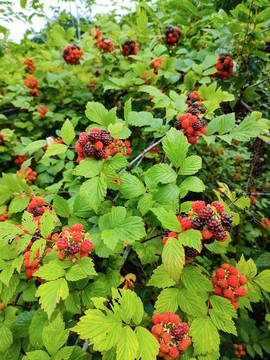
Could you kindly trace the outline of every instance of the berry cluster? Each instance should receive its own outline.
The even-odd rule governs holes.
[[[19,155],[19,154],[15,156],[14,159],[14,163],[20,167],[24,162],[27,158],[27,154]]]
[[[29,88],[29,95],[32,96],[36,96],[38,97],[40,95],[38,91],[39,87],[40,88],[38,84],[38,80],[31,76],[29,76],[24,80],[24,84]]]
[[[40,106],[42,107],[38,110],[37,111],[40,115],[41,118],[45,118],[47,112],[51,111],[43,106]]]
[[[206,130],[206,125],[204,120],[190,113],[186,113],[188,114],[181,115],[177,121],[175,122],[174,127],[178,130],[182,131],[187,138],[189,143],[191,144],[195,144],[200,134],[206,134],[207,128]]]
[[[1,214],[0,215],[0,222],[4,222],[8,217],[8,213],[9,212],[5,211]]]
[[[39,263],[40,250],[38,249],[35,256],[34,261],[33,259],[31,263],[29,263],[31,253],[29,250],[25,252],[24,257],[24,266],[26,270],[26,276],[29,280],[33,278],[34,273],[37,271],[40,264]],[[42,280],[41,278],[40,280]]]
[[[217,70],[218,71],[210,76],[217,77],[218,79],[222,79],[226,78],[229,79],[231,78],[231,74],[233,70],[233,62],[231,58],[231,57],[226,54],[227,55],[219,55],[219,59],[215,67]]]
[[[0,133],[0,145],[4,140],[4,135]]]
[[[110,154],[108,150],[108,146],[112,143],[111,135],[109,131],[105,129],[100,129],[96,127],[90,129],[90,133],[83,132],[79,135],[79,139],[76,144],[75,148],[78,153],[77,163],[86,158],[90,158],[88,157],[99,159],[99,160],[108,158]]]
[[[88,84],[88,91],[91,93],[93,93],[94,87],[96,86],[97,82],[95,80],[91,80]]]
[[[151,68],[155,69],[154,70],[154,73],[157,74],[162,67],[163,66],[161,66],[164,60],[163,58],[159,57],[157,58],[153,60],[152,60],[151,64]]]
[[[241,357],[246,355],[246,350],[245,352],[246,346],[246,344],[239,345],[235,344],[233,346],[235,350],[235,354],[237,358],[241,358]]]
[[[46,206],[45,202],[41,197],[37,196],[36,197],[32,197],[30,198],[30,202],[27,208],[27,210],[28,212],[33,214],[34,218],[34,219],[39,220],[45,211],[48,210],[50,211],[50,206]]]
[[[48,147],[49,146],[53,144],[59,144],[63,143],[63,139],[59,137],[58,138],[54,138],[53,136],[48,138],[47,139],[48,144],[43,147],[43,148],[45,151]]]
[[[270,226],[270,220],[267,218],[262,218],[261,220],[261,224],[264,229],[268,229]]]
[[[133,55],[137,55],[139,48],[139,44],[134,40],[127,40],[122,47],[122,55],[125,56]]]
[[[148,80],[146,79],[148,74],[148,73],[146,70],[143,77],[140,76],[141,79],[144,80],[145,80],[145,85],[149,85],[150,84],[150,80]],[[152,78],[156,76],[155,72],[154,74],[153,72]]]
[[[81,49],[78,45],[74,44],[69,44],[62,52],[62,56],[64,60],[67,64],[73,65],[77,65],[80,64],[80,59],[81,59],[84,52]]]
[[[108,37],[104,37],[102,38],[98,38],[97,41],[97,46],[99,50],[103,53],[111,52],[115,49],[113,44],[110,38]]]
[[[25,182],[30,183],[35,180],[36,180],[36,175],[38,174],[29,167],[26,167],[23,173],[22,172],[21,170],[17,171],[17,174],[22,175],[22,177],[27,181]]]
[[[187,348],[191,343],[191,339],[188,335],[189,330],[189,326],[185,322],[181,322],[180,316],[168,311],[162,315],[160,313],[153,315],[153,321],[154,325],[151,330],[153,335],[158,341],[160,345],[159,352],[158,356],[162,357],[166,360],[170,360],[178,357],[184,354],[184,353]]]
[[[188,113],[191,113],[191,115],[195,115],[198,116],[205,113],[206,112],[206,108],[202,106],[201,98],[198,93],[198,91],[194,91],[191,93],[186,94],[187,98],[188,99],[184,102],[187,104],[188,104]]]
[[[89,30],[89,34],[90,36],[94,36],[94,31],[95,33],[95,39],[97,39],[101,37],[102,33],[102,31],[98,30],[100,29],[94,28]]]
[[[24,60],[24,64],[27,65],[26,70],[27,72],[32,74],[33,73],[35,72],[34,63],[31,59],[27,58],[28,59]]]
[[[246,296],[247,290],[243,286],[247,283],[247,279],[244,275],[240,273],[236,267],[231,266],[227,263],[221,265],[221,268],[216,270],[215,276],[212,277],[212,281],[215,295],[222,296],[230,300],[236,311],[238,308],[237,302],[238,302],[240,297]]]
[[[230,229],[233,220],[231,215],[230,215],[224,211],[224,207],[221,203],[216,201],[211,203],[206,206],[204,201],[196,201],[191,204],[192,209],[189,213],[189,217],[191,221],[191,228],[201,231],[202,236],[203,240],[215,239],[221,242],[226,241],[228,236],[226,232]]]
[[[125,156],[130,154],[132,153],[132,149],[130,147],[130,142],[128,141],[123,141],[116,138],[114,138],[112,143],[108,146],[108,148],[112,157],[116,155],[117,153],[121,153]]]
[[[164,31],[165,37],[166,35],[166,40],[165,40],[168,46],[172,46],[176,45],[179,41],[181,37],[181,32],[178,27],[166,26],[165,30]]]
[[[84,232],[83,231],[83,225],[78,223],[74,225],[73,224],[72,229],[68,228],[63,229],[60,235],[55,233],[52,238],[56,243],[53,248],[58,251],[57,257],[61,260],[70,260],[74,263],[78,258],[87,257],[89,252],[91,252],[93,248],[93,243],[89,239],[89,234]]]

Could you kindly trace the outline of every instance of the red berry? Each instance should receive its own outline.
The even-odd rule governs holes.
[[[229,286],[229,284],[227,280],[223,279],[219,281],[219,286],[223,289],[227,289]]]
[[[90,240],[86,239],[82,241],[81,246],[81,251],[86,253],[90,252],[93,248],[94,246],[93,244]]]
[[[174,358],[178,357],[179,355],[179,351],[177,347],[172,347],[171,349],[170,347],[169,354],[170,356]]]
[[[60,238],[57,242],[57,244],[56,242],[58,248],[60,251],[65,250],[68,246],[68,242],[66,238]]]
[[[212,279],[213,284],[216,284],[219,280],[217,276],[213,276]]]
[[[79,223],[77,223],[72,226],[72,231],[76,232],[80,232],[83,231],[83,225]]]
[[[224,297],[232,301],[234,299],[234,295],[232,291],[233,290],[227,289],[225,289],[223,295],[224,293]]]
[[[239,280],[241,285],[245,285],[247,283],[247,279],[244,275],[240,274],[239,275]]]
[[[217,286],[215,286],[214,289],[214,294],[217,295],[222,295],[223,291],[221,287]]]
[[[82,233],[80,232],[74,232],[72,235],[73,240],[77,242],[80,242],[82,239]]]
[[[229,271],[231,275],[237,275],[238,273],[238,271],[236,267],[230,267]]]
[[[239,284],[239,280],[237,276],[233,275],[230,275],[228,278],[228,283],[231,287],[235,287]]]
[[[153,326],[152,329],[152,333],[153,333],[160,336],[163,334],[164,330],[163,326],[161,324],[157,324]]]
[[[153,323],[156,324],[160,323],[161,321],[161,315],[162,314],[158,313],[154,315],[153,318]]]
[[[212,206],[214,206],[219,214],[225,213],[224,212],[224,208],[223,204],[220,203],[220,202],[214,201],[216,202],[212,202],[211,205]]]
[[[181,351],[185,351],[189,345],[189,341],[185,339],[182,339],[178,346],[179,350]]]
[[[235,309],[236,311],[238,309],[238,305],[234,302],[231,303]]]
[[[181,226],[182,227],[186,229],[190,229],[191,227],[191,222],[189,218],[188,217],[184,217],[180,222]]]
[[[183,129],[185,129],[189,128],[190,125],[188,120],[184,119],[186,120],[183,120],[181,125]]]
[[[216,270],[216,276],[220,279],[221,279],[225,278],[226,274],[226,273],[222,268],[221,270],[220,268]]]
[[[230,269],[230,265],[226,263],[224,264],[222,264],[221,267],[222,268],[225,270],[229,270]]]
[[[191,144],[195,144],[197,142],[197,138],[193,136],[189,136],[191,137],[188,137],[188,142]]]
[[[169,346],[167,344],[163,343],[161,343],[160,346],[160,351],[162,351],[164,353],[168,353],[169,351]]]
[[[198,121],[198,118],[195,116],[193,115],[189,117],[189,121],[190,123],[194,123]]]
[[[162,338],[165,343],[169,343],[171,340],[171,335],[168,333],[163,333],[162,336]]]
[[[181,325],[183,327],[185,334],[188,334],[189,330],[189,328],[188,324],[187,324],[183,322],[178,325]]]
[[[191,205],[192,208],[194,212],[198,213],[201,209],[205,207],[205,202],[203,201],[195,201],[197,202],[193,202]]]
[[[95,149],[97,150],[101,150],[103,147],[103,143],[101,141],[97,141],[95,144]]]
[[[169,317],[166,313],[162,315],[161,316],[161,322],[164,324],[168,324],[169,322]]]

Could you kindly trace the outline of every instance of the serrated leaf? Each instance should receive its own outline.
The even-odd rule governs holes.
[[[51,360],[51,359],[47,353],[45,351],[41,350],[37,350],[35,351],[27,352],[26,355],[27,355],[26,358],[24,356],[23,360]]]
[[[21,196],[15,196],[12,200],[9,206],[9,207],[8,211],[9,215],[23,211],[28,206],[30,199],[30,197],[22,197],[21,199]]]
[[[43,329],[42,336],[43,343],[47,350],[51,355],[55,354],[66,342],[68,338],[69,332],[68,328],[65,331],[65,323],[63,322],[61,314],[59,314],[55,320],[51,322],[48,326]]]
[[[36,140],[38,141],[31,142],[26,146],[24,150],[26,153],[29,152],[33,152],[47,145],[47,141],[45,140]]]
[[[106,193],[106,185],[103,179],[99,177],[95,177],[83,183],[81,187],[80,188],[80,195],[93,210],[97,213],[99,207],[101,202],[104,200]]]
[[[168,274],[165,270],[164,265],[162,264],[155,269],[152,276],[147,284],[147,286],[154,286],[158,288],[166,288],[175,285],[175,281],[171,278],[170,278]]]
[[[70,145],[70,144],[75,137],[75,133],[74,128],[71,122],[67,119],[63,125],[61,129],[61,136],[63,140],[66,145]]]
[[[177,311],[178,307],[178,303],[177,298],[179,290],[175,288],[169,288],[161,291],[161,292],[158,296],[157,300],[155,304],[155,313],[162,313],[162,314],[168,311],[175,312]]]
[[[161,223],[163,227],[176,232],[180,232],[182,231],[181,226],[176,216],[173,212],[172,210],[168,211],[161,207],[157,208],[151,208],[150,210],[156,215],[158,219]]]
[[[139,343],[134,331],[130,328],[130,327],[126,326],[122,328],[121,336],[116,349],[117,359],[122,360],[132,360],[136,359],[136,357],[139,347]]]
[[[156,360],[157,355],[159,350],[159,344],[157,340],[147,329],[140,327],[136,327],[136,331],[135,329],[136,334],[139,344],[137,359],[146,360]]]
[[[259,135],[260,134],[262,130],[260,126],[251,115],[243,120],[240,125],[239,125],[232,130],[230,134],[233,138],[234,139],[240,141],[248,141],[251,137],[255,137]]]
[[[181,289],[178,293],[178,304],[181,310],[186,313],[193,316],[201,316],[207,313],[207,307],[205,303],[205,300],[198,295],[199,294],[194,291],[189,289]]]
[[[124,157],[122,153],[117,153],[116,155],[112,157],[107,159],[106,164],[110,169],[117,171],[119,171],[125,167],[129,165],[129,162],[127,161],[125,155]]]
[[[65,300],[67,297],[69,292],[67,282],[65,279],[61,278],[56,280],[45,283],[39,286],[37,290],[36,295],[38,297],[40,297],[39,302],[41,304],[41,308],[47,313],[48,317],[49,318],[50,318],[53,312],[60,300],[60,299]]]
[[[14,271],[14,267],[10,264],[2,270],[0,274],[0,281],[6,285],[8,288],[9,284],[9,283]]]
[[[146,189],[142,183],[136,176],[126,173],[121,176],[120,181],[121,179],[121,192],[125,198],[130,199],[134,198],[143,194],[146,190]]]
[[[251,200],[249,197],[242,197],[238,199],[234,202],[234,205],[242,209],[243,209],[250,206]]]
[[[99,160],[92,158],[88,158],[83,160],[82,160],[77,167],[73,170],[73,174],[79,176],[83,176],[87,178],[92,178],[98,175],[100,172],[103,166],[103,162]]]
[[[184,246],[186,246],[194,248],[198,251],[200,252],[201,250],[201,242],[202,238],[201,236],[201,232],[197,230],[188,230],[179,234],[178,239]]]
[[[63,144],[53,144],[49,146],[48,147],[43,157],[48,157],[56,155],[59,155],[64,153],[68,150],[68,146]]]
[[[37,272],[33,275],[41,278],[45,280],[55,280],[59,278],[64,276],[66,272],[65,271],[61,266],[57,264],[57,261],[53,261],[47,264],[46,264],[39,268]]]
[[[218,329],[228,333],[235,334],[233,335],[237,336],[237,333],[235,325],[230,315],[228,315],[225,311],[221,311],[213,309],[210,309],[209,312],[211,319],[213,323]]]
[[[185,158],[181,166],[179,171],[179,175],[191,175],[196,173],[201,168],[202,164],[202,160],[200,156],[194,155],[186,158]]]
[[[13,337],[12,333],[9,328],[5,325],[2,325],[0,328],[0,351],[3,352],[4,352],[9,348],[13,341]]]
[[[44,311],[40,310],[35,311],[31,324],[29,328],[29,334],[30,344],[35,348],[41,348],[43,347],[42,334],[43,328],[48,324],[48,320],[47,316]]]
[[[50,211],[46,210],[43,214],[40,220],[40,231],[42,236],[46,239],[48,239],[47,238],[54,228],[54,223],[52,213],[51,215]]]
[[[172,279],[177,283],[179,282],[182,272],[185,261],[185,254],[184,249],[182,245],[177,239],[170,237],[169,237],[163,249],[162,254],[162,260],[165,270]]]
[[[222,135],[232,130],[235,124],[235,115],[234,113],[230,113],[230,114],[225,115],[221,117],[218,125],[218,129],[219,135]]]
[[[144,215],[148,212],[150,208],[153,204],[153,195],[149,193],[146,193],[141,196],[138,202],[138,204],[141,214]]]
[[[168,133],[167,133],[166,137],[164,137],[162,142],[163,150],[165,151],[166,155],[172,163],[176,168],[179,168],[183,162],[188,150],[188,143],[187,139],[182,132],[179,131],[173,128],[172,127]]]
[[[254,281],[259,285],[259,287],[268,292],[270,292],[270,270],[265,270],[263,271],[255,277]]]
[[[67,218],[69,216],[70,212],[70,208],[68,202],[62,197],[58,195],[55,195],[54,198],[53,203],[53,207],[57,215],[62,216]]]
[[[219,351],[220,337],[216,327],[208,316],[204,316],[206,317],[196,318],[192,323],[190,329],[190,335],[192,336],[192,340],[194,345],[194,355],[203,354],[201,355],[205,355],[208,353],[215,352]]]
[[[167,164],[157,164],[152,167],[147,171],[146,176],[150,177],[154,182],[159,183],[165,184],[173,182],[176,180],[177,176],[176,172]]]
[[[200,178],[194,176],[190,176],[183,181],[180,186],[180,193],[181,197],[184,197],[189,191],[196,192],[201,192],[205,190],[205,186],[201,179],[198,179]]]
[[[212,291],[213,289],[211,280],[209,280],[206,276],[202,274],[199,268],[190,265],[186,265],[183,270],[182,276],[181,279],[181,283],[186,287],[184,288],[200,292],[207,291]]]
[[[69,268],[66,274],[66,279],[69,281],[77,281],[87,277],[88,276],[93,276],[97,275],[97,274],[94,268],[94,265],[91,259],[87,257],[86,257],[79,259],[75,262],[73,266]]]

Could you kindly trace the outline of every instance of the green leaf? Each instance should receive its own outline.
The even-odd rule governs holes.
[[[9,283],[14,271],[14,267],[10,264],[2,270],[0,274],[0,281],[6,285],[8,288],[9,284]]]
[[[48,157],[56,155],[59,155],[64,153],[68,150],[68,146],[67,146],[63,144],[51,144],[53,145],[49,145],[43,157]]]
[[[81,187],[80,188],[80,195],[93,210],[97,213],[99,207],[101,203],[104,199],[106,194],[106,185],[103,179],[99,177],[95,177],[83,183]]]
[[[14,178],[3,173],[2,175],[4,184],[5,184],[7,188],[13,192],[17,192],[20,193],[20,188],[15,178]],[[4,188],[3,191],[5,190]]]
[[[58,195],[55,195],[54,198],[53,203],[53,207],[57,215],[65,217],[69,217],[70,211],[69,205],[67,201],[62,197]]]
[[[202,274],[199,268],[189,265],[185,265],[183,271],[181,279],[181,283],[185,286],[186,289],[188,289],[200,292],[207,291],[212,291],[213,289],[211,280],[209,280],[206,276]]]
[[[57,264],[58,261],[56,260],[44,265],[38,269],[38,270],[34,275],[41,278],[45,280],[55,280],[59,278],[64,276],[66,272],[65,271],[59,264]]]
[[[30,196],[22,197],[18,195],[13,198],[9,206],[9,207],[8,211],[9,215],[23,211],[28,205],[30,201]]]
[[[93,262],[92,262],[91,258],[85,257],[80,259],[77,259],[73,266],[69,268],[66,275],[66,279],[69,281],[77,281],[87,277],[88,276],[93,276],[97,275],[96,271],[95,271]]]
[[[168,274],[165,270],[164,265],[162,264],[155,269],[151,278],[147,284],[147,286],[154,286],[158,288],[166,288],[175,285],[175,281],[170,278]]]
[[[69,293],[67,282],[65,279],[61,278],[56,280],[45,283],[39,286],[38,290],[37,288],[36,297],[40,297],[39,302],[41,304],[41,308],[47,313],[48,317],[49,318],[50,318],[53,312],[60,300],[60,299],[65,300],[67,297]]]
[[[172,163],[178,169],[183,162],[188,150],[188,143],[187,139],[182,132],[179,131],[173,128],[172,127],[168,133],[167,133],[166,137],[164,137],[162,142],[163,148],[167,156]]]
[[[196,173],[201,168],[202,164],[202,160],[200,156],[194,155],[186,158],[185,158],[181,166],[179,171],[179,175],[191,175]]]
[[[51,322],[48,326],[43,329],[42,336],[43,343],[47,350],[51,355],[55,354],[67,341],[68,340],[69,330],[65,330],[65,323],[63,322],[61,314],[59,314],[55,320]]]
[[[181,276],[185,261],[185,256],[184,249],[182,245],[177,239],[170,237],[169,237],[163,249],[162,256],[162,261],[165,269],[169,276],[178,284]]]
[[[203,182],[199,178],[194,176],[190,176],[183,181],[180,186],[180,193],[181,197],[184,197],[189,191],[196,192],[202,192],[205,190],[205,186]]]
[[[206,57],[201,65],[203,69],[204,70],[213,66],[216,65],[216,64],[218,60],[218,56],[214,55],[210,55],[206,56]]]
[[[43,329],[48,323],[48,321],[47,316],[44,311],[39,309],[40,310],[35,311],[31,324],[29,328],[29,334],[30,344],[35,347],[34,348],[38,349],[43,347],[42,334]]]
[[[40,350],[38,350],[29,352],[26,353],[27,357],[25,358],[24,356],[23,360],[51,360],[51,359],[48,354],[44,351]]]
[[[129,125],[141,127],[144,126],[150,126],[154,119],[152,114],[148,112],[144,111],[140,112],[130,111],[128,115],[128,117],[127,121]],[[159,94],[160,96],[160,93]]]
[[[0,328],[0,350],[1,352],[5,352],[11,345],[13,341],[13,337],[12,333],[9,328],[5,325],[2,325]]]
[[[250,206],[251,201],[249,197],[242,197],[238,199],[234,202],[234,205],[242,209],[243,209]]]
[[[146,190],[144,186],[140,180],[135,176],[128,173],[126,173],[121,176],[120,181],[121,179],[121,192],[125,198],[130,199],[137,197],[143,194]]]
[[[268,292],[270,292],[270,270],[265,270],[263,271],[255,277],[254,281],[259,285],[259,287]]]
[[[176,180],[177,176],[176,172],[167,164],[157,164],[150,168],[146,173],[147,176],[151,178],[154,182],[159,183],[165,184],[173,182]]]
[[[219,135],[222,135],[232,130],[235,124],[235,115],[234,113],[230,113],[230,114],[225,115],[221,117],[218,127]]]
[[[153,195],[149,193],[146,193],[141,196],[138,202],[138,204],[141,214],[144,215],[148,212],[150,208],[153,204],[154,203],[152,199],[153,199]]]
[[[230,315],[228,315],[225,311],[221,311],[213,309],[210,309],[209,312],[211,319],[213,323],[218,329],[228,333],[235,334],[233,335],[237,336],[237,333],[235,325]]]
[[[27,153],[28,152],[33,152],[41,148],[42,148],[47,145],[47,141],[45,140],[39,140],[31,142],[25,147],[24,151]]]
[[[234,139],[240,141],[249,141],[250,138],[258,136],[261,132],[262,130],[260,126],[251,114],[251,115],[243,120],[240,125],[239,125],[232,130],[230,134],[233,138]]]
[[[72,360],[72,358],[75,360],[75,359],[82,360],[89,360],[89,358],[88,354],[83,352],[83,350],[78,347],[76,348],[73,346],[66,346],[62,348],[54,355],[53,360]],[[76,349],[77,351],[77,349],[81,351],[84,354],[80,354],[81,356],[75,354],[75,358],[74,357],[70,358],[71,354],[74,355],[74,350]]]
[[[144,32],[146,27],[148,23],[148,18],[145,12],[141,10],[136,20],[137,24],[141,31],[142,32]]]
[[[40,231],[42,236],[46,239],[51,233],[54,228],[54,224],[53,217],[49,210],[46,210],[43,214],[40,220]]]
[[[27,0],[20,0],[20,4],[21,8],[25,9],[26,8]]]
[[[121,336],[119,341],[117,344],[116,355],[117,353],[117,359],[122,360],[130,360],[135,359],[139,348],[139,343],[134,331],[130,328],[130,327],[126,326],[122,328]]]
[[[159,351],[159,344],[157,340],[152,335],[148,330],[142,327],[136,327],[135,331],[139,343],[139,347],[137,357],[137,359],[146,360],[156,360],[157,355]]]
[[[188,230],[179,234],[178,239],[184,246],[186,246],[194,248],[198,251],[200,252],[201,250],[201,232],[196,230]]]
[[[180,291],[176,288],[169,288],[161,291],[159,295],[155,304],[155,313],[164,313],[168,311],[175,312],[177,311],[178,307],[177,297],[179,292]]]
[[[205,299],[201,298],[195,291],[188,289],[181,289],[178,293],[178,304],[181,310],[186,313],[193,316],[201,316],[207,313],[207,307],[205,303]]]
[[[181,226],[176,216],[171,209],[169,212],[162,207],[158,207],[160,208],[151,208],[150,210],[156,215],[158,219],[161,223],[163,227],[176,232],[180,232],[182,231]]]
[[[71,122],[67,119],[63,125],[61,129],[61,136],[63,140],[66,145],[70,145],[70,144],[75,137],[75,133],[74,128]]]
[[[192,323],[190,329],[190,336],[192,336],[192,340],[194,345],[194,355],[203,354],[201,355],[206,355],[207,353],[216,352],[219,350],[220,338],[219,334],[215,326],[212,321],[208,316],[205,316],[200,318],[196,318]]]
[[[123,153],[118,153],[113,157],[108,158],[106,162],[106,166],[107,166],[111,169],[116,171],[120,171],[120,170],[129,165],[129,163],[126,159],[126,157],[121,154]]]
[[[103,162],[99,160],[92,158],[88,158],[83,160],[82,160],[76,168],[74,169],[73,174],[79,176],[83,176],[87,178],[92,178],[98,175],[100,172],[103,166]]]
[[[90,118],[91,122],[93,122],[107,127],[110,123],[114,124],[116,119],[116,108],[111,109],[108,113],[108,110],[101,103],[95,102],[88,102],[86,106],[86,109],[85,114],[89,120]],[[87,127],[87,131],[89,130]]]

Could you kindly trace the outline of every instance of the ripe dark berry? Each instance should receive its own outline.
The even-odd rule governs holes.
[[[201,209],[198,214],[200,218],[205,219],[203,220],[207,220],[211,218],[213,214],[213,212],[212,208],[208,207],[205,207]]]
[[[184,326],[182,326],[178,324],[177,324],[172,327],[171,334],[177,341],[181,341],[182,340],[185,333],[185,331],[183,327]]]
[[[185,246],[184,248],[185,252],[185,256],[188,258],[193,258],[197,256],[198,255],[198,251],[195,249],[191,247]]]
[[[101,150],[95,150],[95,157],[98,159],[104,159],[105,157],[105,150],[103,149]]]
[[[197,109],[191,108],[193,109],[188,110],[188,113],[193,114],[191,115],[196,115],[198,113]]]
[[[33,243],[37,240],[41,238],[42,238],[42,236],[40,232],[38,231],[36,231],[33,235],[32,239],[31,240],[32,244]]]
[[[178,120],[177,120],[174,125],[174,126],[177,130],[181,130],[182,128],[182,122]]]
[[[205,225],[205,221],[202,219],[198,217],[194,218],[191,222],[191,227],[196,230],[200,230],[200,231],[202,230],[204,225]]]
[[[198,121],[197,121],[193,124],[193,128],[195,131],[199,131],[206,125],[204,120],[202,119],[198,119]]]
[[[218,230],[220,227],[219,221],[213,218],[211,219],[207,222],[207,226],[208,230],[212,231],[213,232],[219,231]]]
[[[69,245],[68,246],[67,250],[72,254],[75,254],[79,252],[80,248],[79,244],[77,242],[73,242]]]
[[[103,146],[107,146],[111,144],[112,142],[111,135],[109,131],[105,129],[103,129],[102,131],[101,129],[100,141],[105,145]]]
[[[41,205],[36,205],[34,209],[33,208],[33,213],[34,217],[41,216],[45,211]]]
[[[226,213],[224,213],[221,215],[221,219],[222,225],[223,225],[227,227],[231,227],[230,226],[233,221],[233,220],[232,216]]]
[[[215,232],[214,233],[213,237],[217,240],[221,242],[226,240],[227,238],[227,233],[221,229],[219,229]]]
[[[85,145],[83,149],[83,151],[86,157],[93,157],[95,153],[95,150],[93,146],[89,145]]]
[[[56,243],[59,250],[61,251],[67,249],[69,244],[68,243],[67,239],[65,238],[61,238],[56,242],[58,243]]]
[[[87,137],[88,141],[89,141],[93,144],[97,142],[98,141],[100,141],[100,133],[97,131],[93,131],[89,133]]]

